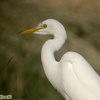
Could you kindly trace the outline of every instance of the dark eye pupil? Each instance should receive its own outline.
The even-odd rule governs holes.
[[[44,25],[45,29],[47,26],[45,23]]]

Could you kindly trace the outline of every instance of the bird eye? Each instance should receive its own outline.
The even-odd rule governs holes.
[[[45,28],[48,26],[45,24],[42,26]]]

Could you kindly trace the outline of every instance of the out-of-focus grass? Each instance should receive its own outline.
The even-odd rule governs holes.
[[[47,79],[44,73],[41,62],[41,56],[40,56],[43,43],[50,37],[46,36],[40,36],[31,34],[27,35],[20,35],[16,34],[21,31],[35,26],[39,23],[45,19],[50,18],[54,18],[60,21],[65,27],[67,31],[68,37],[68,39],[62,49],[55,54],[57,60],[60,60],[61,56],[66,52],[70,50],[71,51],[75,51],[79,53],[84,56],[87,60],[100,75],[100,38],[100,9],[99,4],[97,0],[78,0],[81,2],[76,2],[71,0],[69,1],[66,0],[60,1],[56,3],[56,0],[55,3],[50,0],[48,6],[45,0],[42,1],[44,2],[32,0],[21,0],[23,1],[15,0],[3,0],[1,1],[0,2],[0,13],[1,11],[0,19],[0,72],[1,74],[3,68],[8,60],[11,56],[16,55],[16,56],[10,64],[10,65],[6,73],[0,88],[0,94],[11,94],[13,98],[21,98],[27,100],[64,100],[60,94],[54,89]]]
[[[11,57],[3,69],[3,72],[1,73],[0,82],[0,86],[1,86],[3,79],[7,71],[9,63],[10,63],[14,56],[12,57]]]

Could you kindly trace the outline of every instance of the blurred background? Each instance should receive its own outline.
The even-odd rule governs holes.
[[[12,100],[16,98],[20,98],[24,100],[64,100],[64,99],[52,86],[47,79],[43,70],[41,60],[41,50],[42,46],[47,39],[52,37],[48,36],[43,36],[30,34],[26,35],[18,35],[19,32],[36,26],[42,21],[49,18],[57,19],[58,20],[63,24],[67,31],[68,39],[60,51],[58,51],[55,55],[57,60],[59,61],[65,52],[70,51],[74,51],[80,53],[92,66],[100,75],[100,1],[98,0],[43,0],[42,1],[38,0],[0,0],[0,76],[1,76],[7,63],[12,56],[13,58],[9,64],[8,67],[7,71],[0,86],[0,94],[6,95],[7,94],[11,94],[13,98]],[[21,99],[17,99],[15,100],[20,100]]]

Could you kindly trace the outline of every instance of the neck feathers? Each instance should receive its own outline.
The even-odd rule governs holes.
[[[54,36],[54,39],[47,40],[43,46],[41,54],[43,66],[47,65],[46,66],[48,67],[49,66],[53,67],[51,66],[57,62],[55,59],[54,54],[54,53],[60,49],[65,42],[66,38],[66,33],[65,35],[59,36]]]

